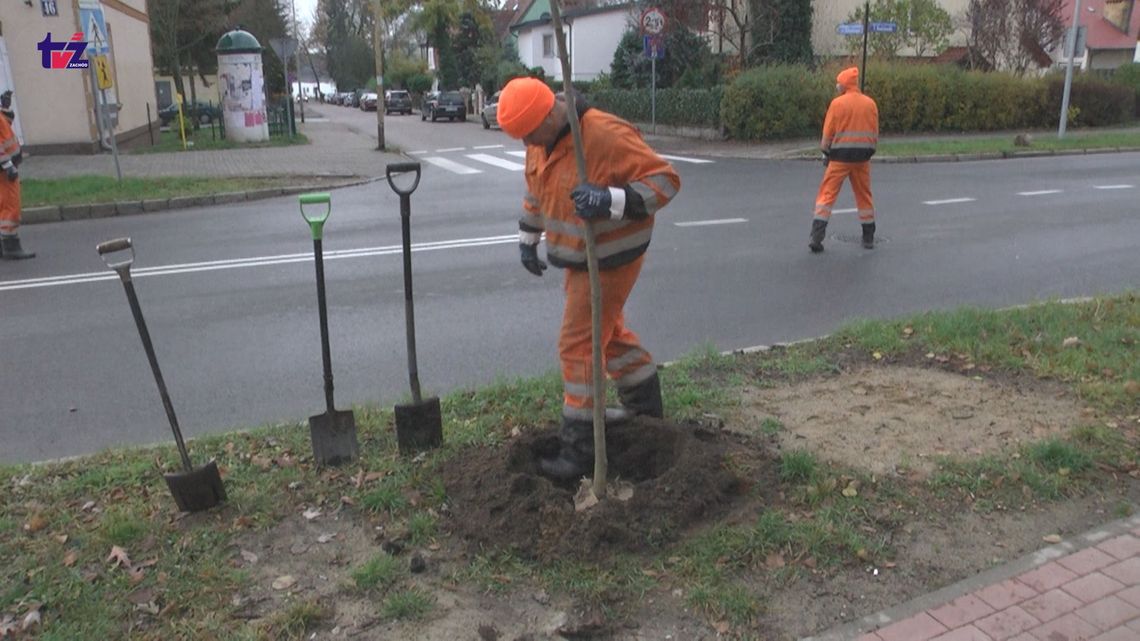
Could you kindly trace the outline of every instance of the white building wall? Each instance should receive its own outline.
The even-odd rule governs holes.
[[[628,14],[621,12],[610,12],[585,16],[575,19],[570,27],[574,42],[570,48],[575,54],[572,58],[572,80],[581,80],[586,81],[596,79],[600,73],[610,73],[615,52],[627,27]]]

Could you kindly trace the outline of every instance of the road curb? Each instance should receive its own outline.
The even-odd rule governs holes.
[[[25,225],[31,225],[56,222],[154,213],[186,208],[205,207],[251,201],[316,191],[324,191],[366,184],[376,181],[377,177],[355,176],[331,185],[300,185],[193,196],[183,196],[164,199],[147,199],[139,201],[122,201],[105,203],[70,205],[54,205],[23,208],[21,212],[21,222]]]
[[[1033,150],[952,154],[879,156],[872,158],[871,162],[885,164],[907,164],[953,162],[963,162],[985,160],[1008,160],[1028,158],[1059,156],[1069,156],[1120,153],[1140,152],[1140,147],[1122,147],[1116,148],[1049,150]],[[819,162],[819,157],[813,155],[799,157],[795,159],[813,162]]]
[[[881,628],[891,623],[907,619],[917,614],[983,588],[1020,575],[1056,559],[1093,546],[1112,537],[1128,533],[1140,526],[1140,514],[1126,519],[1117,520],[1061,542],[1030,553],[995,568],[981,572],[951,585],[849,623],[838,626],[817,636],[803,637],[799,641],[850,641],[869,631]]]

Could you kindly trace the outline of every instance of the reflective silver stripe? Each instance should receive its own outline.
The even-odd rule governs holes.
[[[820,204],[816,204],[815,208],[817,212],[818,211],[822,211],[825,210],[829,212],[834,208],[830,205]]]
[[[540,207],[540,203],[537,197],[532,194],[528,192],[524,197],[524,205],[528,206],[537,211]]]
[[[652,228],[646,228],[638,232],[622,238],[598,244],[597,253],[599,260],[604,259],[630,249],[636,248],[649,242],[651,238]],[[580,263],[585,261],[585,250],[577,251],[555,244],[549,244],[548,253],[565,261],[573,263]]]
[[[592,386],[588,384],[583,384],[564,381],[564,392],[569,395],[581,398],[592,398]]]
[[[614,220],[619,220],[623,218],[626,201],[626,194],[623,188],[608,187],[611,197],[610,217]]]
[[[647,212],[653,214],[676,195],[677,190],[665,175],[653,175],[631,184],[631,188],[643,198]],[[655,185],[657,190],[652,189]],[[661,194],[659,197],[658,190]]]
[[[657,367],[655,363],[650,363],[614,381],[616,386],[621,389],[625,389],[640,384],[654,375],[657,371]]]
[[[848,137],[877,138],[878,133],[871,131],[840,131],[835,134],[835,138]]]
[[[563,416],[571,419],[592,420],[593,416],[593,411],[592,407],[586,408],[580,408],[572,407],[568,405],[563,405]]]
[[[859,220],[865,222],[869,221],[873,221],[875,217],[875,212],[873,208],[869,210],[858,210],[858,216]]]
[[[612,373],[620,371],[629,365],[645,357],[650,355],[643,350],[638,348],[632,348],[625,353],[618,357],[611,359],[607,362],[607,371]]]
[[[551,219],[546,222],[545,228],[548,233],[555,233],[585,239],[585,230],[583,225],[571,222],[567,222],[555,219]],[[595,234],[600,235],[629,226],[634,221],[624,220],[604,220],[594,223]]]
[[[520,223],[536,229],[544,229],[544,221],[541,215],[525,212],[520,218]]]
[[[530,245],[537,245],[541,239],[541,233],[537,232],[526,232],[520,230],[520,243]]]

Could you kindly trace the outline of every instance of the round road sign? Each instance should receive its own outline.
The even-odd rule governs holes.
[[[641,15],[640,24],[643,32],[650,35],[656,35],[660,34],[665,30],[666,20],[664,13],[659,8],[646,8]]]

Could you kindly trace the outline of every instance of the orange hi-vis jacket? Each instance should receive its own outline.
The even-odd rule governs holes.
[[[527,146],[525,174],[527,189],[520,221],[520,243],[537,244],[543,231],[546,235],[548,260],[556,267],[586,270],[585,222],[577,216],[570,192],[581,182],[622,189],[634,199],[640,198],[638,209],[642,215],[594,222],[597,255],[600,269],[610,269],[631,263],[644,253],[650,242],[655,212],[667,204],[680,189],[680,178],[671,165],[655,153],[644,141],[636,128],[616,116],[591,108],[582,113],[579,119],[588,174],[584,182],[578,179],[572,136],[562,136],[550,150],[537,146]]]
[[[4,171],[0,169],[0,235],[5,236],[16,235],[20,223],[21,207],[20,181],[8,181]],[[0,164],[11,162],[20,151],[20,146],[17,138],[6,117],[0,116]]]
[[[878,109],[875,101],[855,88],[848,88],[844,93],[832,100],[825,118],[821,143],[821,147],[828,150],[830,160],[845,162],[866,162],[874,155],[878,141],[879,127]]]

